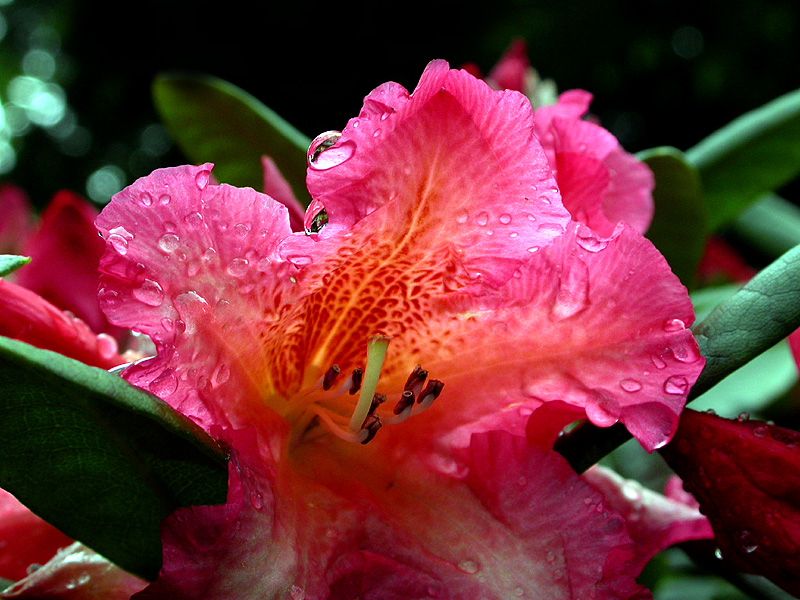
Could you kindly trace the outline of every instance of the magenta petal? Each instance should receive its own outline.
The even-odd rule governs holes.
[[[28,566],[44,564],[55,555],[58,549],[69,545],[73,541],[58,530],[35,515],[6,491],[0,489],[0,577],[13,581],[26,578]]]
[[[99,280],[98,265],[104,246],[95,229],[94,222],[98,212],[89,202],[69,191],[61,191],[56,194],[42,214],[37,228],[25,244],[24,251],[33,261],[19,271],[15,282],[37,293],[61,309],[69,311],[86,322],[93,331],[100,333],[118,334],[119,330],[110,326],[100,309],[97,298],[97,292]]]
[[[158,350],[158,357],[125,370],[125,378],[152,392],[208,426],[208,410],[197,396],[208,384],[213,388],[228,380],[240,361],[246,363],[250,354],[259,352],[259,341],[232,333],[250,325],[242,318],[258,309],[265,320],[280,307],[279,295],[289,298],[292,285],[287,265],[277,257],[276,245],[291,232],[286,207],[256,191],[209,184],[211,165],[158,170],[117,194],[97,219],[97,225],[106,242],[106,252],[101,261],[101,303],[111,322],[150,335]],[[229,335],[237,344],[208,344],[219,336]],[[239,394],[249,392],[240,385]]]
[[[28,236],[32,227],[33,215],[33,210],[24,191],[20,188],[12,184],[2,184],[0,188],[0,254],[21,254],[24,243]]]
[[[280,172],[276,164],[270,157],[266,155],[262,157],[262,163],[264,183],[264,193],[276,200],[285,206],[289,212],[290,224],[293,231],[303,231],[304,210],[302,206],[295,196],[290,185]]]
[[[528,79],[531,68],[527,54],[527,46],[524,39],[520,38],[513,41],[498,62],[490,72],[486,79],[497,89],[507,89],[527,93]]]
[[[696,505],[690,505],[652,491],[635,481],[626,479],[611,471],[596,465],[582,476],[603,494],[608,504],[625,519],[628,530],[636,546],[633,562],[633,572],[639,573],[655,554],[675,544],[692,540],[713,539],[713,532],[707,518],[701,514]]]

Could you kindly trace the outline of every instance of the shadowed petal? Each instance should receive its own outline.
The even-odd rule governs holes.
[[[0,188],[0,254],[21,254],[24,243],[32,229],[33,221],[33,210],[24,191],[20,188],[12,184],[2,184]]]

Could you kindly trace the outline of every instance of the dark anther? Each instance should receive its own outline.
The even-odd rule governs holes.
[[[373,396],[370,407],[368,413],[371,416],[379,406],[385,402],[386,402],[387,398],[385,394],[376,393]]]
[[[397,416],[414,404],[415,398],[413,392],[409,390],[405,390],[402,394],[401,398],[395,406],[392,412]]]
[[[369,415],[362,426],[362,430],[367,430],[367,437],[360,444],[366,444],[374,438],[377,432],[381,426],[381,421],[377,415]]]
[[[323,378],[323,382],[322,386],[325,391],[329,390],[333,385],[340,372],[340,367],[335,364],[327,370]]]
[[[419,393],[429,373],[418,365],[417,365],[409,376],[404,386],[404,391],[410,391],[414,394],[415,398]]]
[[[444,383],[438,380],[430,380],[424,389],[420,393],[417,398],[417,402],[421,403],[431,396],[430,401],[431,402],[439,396],[444,386]]]
[[[362,381],[363,375],[363,368],[355,368],[351,376],[352,380],[352,384],[349,390],[349,395],[355,395],[360,389]]]

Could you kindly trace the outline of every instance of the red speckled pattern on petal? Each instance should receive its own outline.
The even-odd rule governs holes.
[[[471,432],[502,428],[521,433],[528,415],[542,403],[559,401],[583,410],[591,421],[601,427],[620,421],[649,451],[669,441],[690,388],[705,364],[689,328],[694,318],[686,291],[652,244],[626,226],[620,225],[609,240],[596,237],[589,229],[574,223],[568,232],[537,253],[506,286],[498,290],[478,286],[441,299],[441,306],[427,314],[426,327],[413,335],[392,341],[391,351],[410,358],[397,370],[409,372],[415,360],[446,385],[441,396],[424,417],[427,428],[454,432],[449,441],[464,445]],[[403,434],[415,439],[419,435],[411,425]]]
[[[533,134],[533,116],[529,101],[516,91],[497,92],[465,72],[452,70],[442,60],[429,64],[412,95],[395,84],[383,85],[368,96],[360,117],[349,122],[340,139],[328,150],[323,150],[308,172],[308,185],[314,199],[326,208],[329,224],[316,236],[325,240],[342,232],[382,206],[393,219],[386,220],[382,235],[400,240],[405,234],[422,235],[424,245],[448,243],[455,248],[470,249],[456,253],[469,272],[495,284],[505,282],[517,264],[527,257],[529,247],[545,245],[564,230],[568,219],[544,154]],[[520,218],[510,226],[511,215],[532,215],[527,219]],[[337,161],[325,162],[328,152],[336,152]],[[343,160],[345,147],[353,151]]]
[[[685,410],[681,418],[680,425],[672,442],[660,451],[668,463],[684,481],[684,487],[696,497],[702,512],[708,516],[724,559],[744,571],[763,575],[793,595],[800,595],[800,445],[800,433],[758,421],[729,420],[709,413]]]

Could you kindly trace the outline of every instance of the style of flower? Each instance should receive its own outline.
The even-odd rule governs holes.
[[[159,354],[129,367],[122,376],[192,417],[231,450],[228,504],[178,510],[163,525],[164,565],[159,578],[135,598],[381,598],[646,598],[649,594],[635,582],[637,548],[621,518],[593,485],[577,476],[551,445],[559,430],[582,417],[602,427],[621,422],[649,451],[664,445],[673,434],[688,391],[704,364],[688,327],[694,316],[686,293],[653,246],[622,221],[607,236],[571,219],[536,131],[530,102],[517,92],[495,92],[476,78],[436,60],[428,66],[413,94],[390,82],[368,94],[361,113],[340,132],[320,135],[309,150],[308,188],[314,199],[305,216],[305,232],[292,232],[285,206],[258,192],[211,183],[211,165],[158,170],[119,193],[96,220],[106,244],[100,300],[111,322],[150,335]]]

